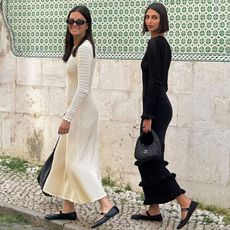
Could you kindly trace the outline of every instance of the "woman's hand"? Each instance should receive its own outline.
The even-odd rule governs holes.
[[[147,133],[151,131],[152,123],[152,119],[144,119],[142,124],[142,128],[143,132]]]
[[[65,120],[62,120],[62,121],[60,125],[58,130],[58,134],[62,134],[60,135],[64,134],[67,134],[69,132],[70,126],[71,123]]]

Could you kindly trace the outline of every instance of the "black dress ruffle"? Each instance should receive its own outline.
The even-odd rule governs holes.
[[[176,174],[172,173],[170,173],[168,169],[165,167],[169,163],[167,161],[163,161],[157,160],[159,161],[149,161],[141,163],[142,162],[136,161],[134,165],[138,166],[142,181],[138,184],[143,188],[144,196],[144,205],[155,204],[161,204],[166,203],[173,200],[178,196],[185,193],[185,190],[181,189],[175,180]]]

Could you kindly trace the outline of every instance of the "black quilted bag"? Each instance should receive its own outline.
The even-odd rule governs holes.
[[[158,137],[156,133],[152,130],[151,132],[145,133],[143,131],[137,140],[137,141],[134,154],[135,157],[138,161],[143,162],[151,160],[154,160],[161,159],[162,155],[161,150],[161,145]]]

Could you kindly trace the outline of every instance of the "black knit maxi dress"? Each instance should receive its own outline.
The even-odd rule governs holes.
[[[185,191],[179,187],[175,179],[176,175],[174,173],[170,173],[166,166],[169,162],[164,161],[165,134],[172,117],[172,107],[166,93],[168,88],[167,80],[168,82],[168,72],[171,61],[171,49],[165,37],[159,36],[149,40],[146,52],[141,62],[143,90],[143,109],[142,120],[150,118],[152,119],[152,128],[157,134],[161,142],[162,154],[162,160],[154,160],[142,163],[138,161],[134,162],[138,167],[142,180],[139,185],[143,188],[145,198],[144,203],[145,205],[154,204],[160,204],[168,202],[174,199],[181,194],[185,193]]]

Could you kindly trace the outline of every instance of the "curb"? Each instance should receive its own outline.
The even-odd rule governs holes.
[[[22,207],[11,205],[11,206],[4,204],[0,204],[0,214],[19,214],[23,216],[28,222],[32,222],[32,224],[35,224],[45,228],[45,229],[50,230],[86,230],[89,228],[85,228],[74,223],[70,221],[66,222],[67,221],[49,221],[44,219],[44,214],[39,213],[33,210],[32,210]]]

